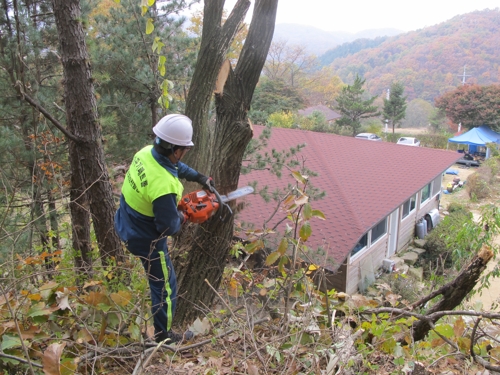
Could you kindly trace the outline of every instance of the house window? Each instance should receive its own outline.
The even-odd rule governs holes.
[[[435,196],[442,191],[441,190],[442,177],[440,174],[439,176],[435,178],[432,184],[433,188],[432,189],[432,196]]]
[[[377,224],[371,231],[371,244],[375,243],[375,242],[387,232],[387,218],[385,218]]]
[[[416,205],[416,195],[415,195],[412,197],[403,204],[402,217],[403,218],[407,217],[411,211],[412,212],[415,209]]]
[[[365,233],[364,235],[356,245],[353,250],[352,249],[351,256],[352,256],[356,254],[367,247],[368,243],[368,233]]]
[[[428,185],[421,190],[421,203],[425,201],[430,198],[431,187],[431,183],[428,184]]]

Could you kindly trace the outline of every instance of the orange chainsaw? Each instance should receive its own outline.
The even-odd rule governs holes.
[[[206,221],[210,218],[222,207],[220,214],[220,220],[224,222],[227,217],[227,214],[232,215],[232,211],[227,202],[247,195],[253,193],[254,189],[250,186],[246,186],[238,189],[226,195],[220,195],[215,188],[211,186],[210,190],[204,189],[189,193],[183,196],[178,205],[178,210],[184,213],[184,217],[191,222],[196,223],[202,223]],[[226,211],[223,216],[223,210]]]

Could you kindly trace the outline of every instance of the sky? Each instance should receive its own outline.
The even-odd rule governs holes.
[[[457,15],[468,13],[479,10],[500,8],[500,0],[468,0],[457,1],[443,0],[419,0],[415,1],[391,0],[341,0],[280,0],[278,6],[277,23],[293,23],[313,26],[326,31],[342,31],[354,33],[369,29],[394,28],[405,32],[419,29],[446,21]],[[226,0],[226,9],[231,9],[237,0]],[[250,22],[248,16],[246,22]]]

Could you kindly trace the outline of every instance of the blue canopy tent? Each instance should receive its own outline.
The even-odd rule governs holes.
[[[469,146],[469,152],[473,153],[476,151],[478,146],[485,147],[487,143],[493,143],[500,144],[500,134],[493,131],[486,125],[482,125],[472,129],[465,133],[455,137],[449,138],[448,141],[453,143],[464,144]],[[490,157],[489,156],[489,151],[490,150],[486,149],[486,158]]]

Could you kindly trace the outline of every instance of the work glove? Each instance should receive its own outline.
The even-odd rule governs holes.
[[[211,177],[207,177],[199,173],[196,179],[196,183],[197,182],[204,187],[203,188],[212,192],[215,187],[215,184],[212,178]]]
[[[188,220],[189,219],[188,214],[184,211],[179,210],[177,211],[181,222],[181,225],[185,224]]]

